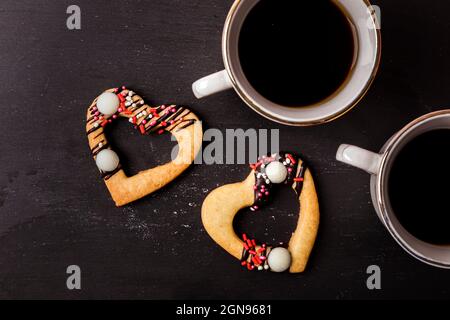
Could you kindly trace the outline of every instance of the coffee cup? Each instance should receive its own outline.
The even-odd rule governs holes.
[[[435,150],[436,140],[444,141],[450,147],[450,110],[443,110],[425,115],[413,121],[389,139],[378,154],[352,145],[344,144],[340,146],[336,156],[337,160],[364,170],[371,174],[370,186],[372,201],[379,218],[392,236],[406,252],[415,258],[430,265],[443,268],[450,268],[450,243],[433,243],[419,238],[408,229],[404,221],[408,221],[408,213],[413,220],[414,208],[424,202],[429,210],[420,208],[420,217],[416,222],[416,229],[429,224],[426,219],[431,219],[438,212],[430,212],[433,208],[432,199],[420,198],[434,196],[434,189],[444,193],[448,188],[446,183],[441,184],[429,183],[425,175],[432,175],[437,179],[446,180],[446,176],[438,177],[439,173],[445,173],[436,168],[431,168],[434,162],[424,163],[408,154],[401,161],[397,158],[402,156],[408,146],[418,146],[412,142],[433,132],[437,133],[427,141],[422,141],[421,157],[433,157],[438,159],[449,154],[450,150]],[[397,193],[406,192],[399,198],[404,202],[409,202],[410,212],[406,212],[406,219],[401,219],[393,204],[392,193],[388,189],[393,187],[391,181],[395,170],[406,170],[405,177],[411,176],[412,183],[409,179],[398,182],[404,185],[404,189],[395,186]],[[447,224],[437,226],[444,235],[448,234]],[[449,157],[445,157],[439,161],[444,163],[440,166],[445,167]],[[445,193],[438,195],[444,203],[447,199]],[[411,187],[418,191],[413,194],[407,194]],[[428,230],[429,236],[433,237],[432,230]],[[448,215],[445,208],[441,214]],[[396,163],[404,168],[395,168]],[[408,166],[408,162],[412,162],[412,167]],[[401,202],[400,207],[406,204]],[[433,151],[431,156],[429,150]],[[418,165],[413,161],[418,161]]]
[[[197,81],[192,86],[196,98],[203,98],[230,89],[234,89],[244,102],[257,113],[275,122],[295,126],[304,126],[322,124],[338,118],[353,108],[363,97],[368,90],[375,77],[380,62],[381,48],[381,40],[379,24],[376,12],[367,0],[330,0],[341,9],[347,20],[353,34],[354,46],[354,53],[348,73],[337,89],[327,96],[320,100],[296,107],[275,101],[262,94],[249,80],[242,61],[239,48],[242,28],[246,23],[250,14],[262,1],[275,3],[280,6],[284,4],[274,0],[236,0],[231,9],[226,20],[223,33],[222,52],[225,69]],[[267,61],[266,66],[259,69],[257,76],[265,79],[269,89],[271,85],[280,87],[280,77],[270,78],[269,65],[274,61]],[[304,85],[293,83],[286,84],[299,92],[308,93],[315,90],[308,89],[305,84],[309,85],[308,79],[303,79]],[[329,21],[322,21],[317,23],[320,28],[321,24],[326,24],[322,31],[334,30]],[[285,74],[294,79],[304,76],[301,71],[297,74],[289,74],[288,69]],[[300,43],[297,52],[310,49],[301,46],[303,40],[299,39]],[[328,81],[329,77],[325,73],[322,78],[324,82]],[[329,54],[334,54],[331,49]],[[283,88],[278,88],[283,92]]]

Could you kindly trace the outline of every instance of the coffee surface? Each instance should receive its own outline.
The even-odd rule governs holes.
[[[419,136],[407,144],[400,152],[396,158],[391,169],[388,184],[389,199],[395,213],[401,224],[414,236],[426,242],[437,244],[450,244],[450,129],[443,129],[428,132]]]
[[[351,23],[344,12],[332,0],[316,0],[312,1],[298,0],[260,0],[250,12],[243,24],[239,39],[239,54],[244,74],[254,89],[267,99],[275,103],[292,107],[299,107],[315,104],[327,98],[337,91],[349,76],[355,55],[355,38]]]

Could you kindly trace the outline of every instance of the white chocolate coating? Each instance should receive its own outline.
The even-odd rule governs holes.
[[[116,94],[115,94],[111,92],[106,92],[99,96],[99,97],[96,104],[99,112],[107,116],[110,116],[116,113],[119,107],[120,103],[120,101]]]
[[[272,183],[277,184],[283,183],[286,179],[288,173],[286,168],[282,163],[278,161],[275,161],[268,164],[265,170],[265,172],[267,176]]]
[[[118,166],[120,161],[118,156],[114,151],[107,149],[100,151],[96,157],[96,163],[98,168],[103,172],[111,172],[115,170]]]
[[[270,252],[268,258],[267,256],[267,261],[271,271],[279,273],[287,271],[290,267],[291,263],[291,257],[290,253],[287,249],[280,247],[276,247],[278,248],[273,248]]]

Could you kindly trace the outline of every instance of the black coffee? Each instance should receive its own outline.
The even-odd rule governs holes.
[[[239,44],[239,53],[242,67],[245,75],[250,83],[262,96],[275,103],[287,106],[298,107],[309,105],[322,101],[337,91],[347,78],[351,70],[355,54],[355,38],[351,23],[342,10],[331,0],[260,0],[250,12],[245,20],[240,33]]]
[[[426,242],[437,244],[450,244],[450,130],[442,129],[422,134],[406,145],[400,152],[394,161],[388,183],[388,192],[391,205],[401,224],[414,236]]]

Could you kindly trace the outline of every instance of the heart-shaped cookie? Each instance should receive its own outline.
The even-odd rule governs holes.
[[[278,154],[260,158],[257,164],[251,166],[253,170],[245,181],[220,187],[212,191],[204,201],[202,208],[202,221],[206,230],[215,242],[236,258],[241,260],[241,265],[250,270],[270,270],[276,272],[282,272],[288,270],[292,273],[298,273],[304,271],[315,241],[318,230],[320,214],[318,200],[312,175],[302,160],[289,153]],[[290,184],[298,196],[300,204],[300,212],[297,227],[290,240],[287,248],[279,247],[274,248],[266,245],[258,245],[255,240],[250,239],[244,234],[241,240],[233,230],[233,221],[237,213],[242,209],[249,207],[252,211],[256,211],[268,203],[276,185],[281,183]]]
[[[93,101],[92,105],[88,108],[86,130],[90,148],[93,156],[112,197],[117,206],[122,206],[148,195],[170,183],[191,165],[201,148],[203,134],[201,121],[189,109],[173,105],[167,106],[152,107],[146,104],[142,98],[134,92],[124,87],[112,89],[106,91]],[[113,121],[124,117],[143,134],[170,132],[177,139],[179,150],[176,159],[166,164],[143,171],[131,177],[127,177],[120,164],[120,160],[109,144],[104,132],[104,128]]]

